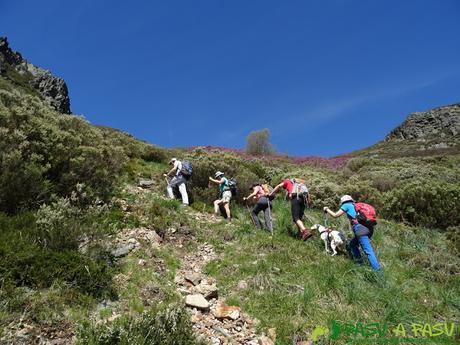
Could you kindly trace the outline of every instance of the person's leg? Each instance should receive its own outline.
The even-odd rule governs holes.
[[[375,254],[371,243],[368,236],[362,236],[357,239],[359,239],[359,243],[361,247],[366,255],[372,268],[376,271],[380,271],[381,269],[380,265]]]
[[[184,182],[182,182],[178,187],[182,198],[182,202],[184,205],[188,205],[189,204],[188,195],[186,188],[186,183]]]
[[[362,258],[359,249],[359,241],[358,237],[355,236],[349,243],[349,247],[351,251],[353,258],[357,263],[362,264]]]
[[[229,202],[225,202],[224,205],[225,210],[227,215],[227,219],[230,220],[231,220],[230,204]]]
[[[256,228],[260,229],[262,228],[260,222],[258,215],[261,210],[262,210],[262,204],[261,206],[260,202],[257,202],[251,212],[251,216],[256,227]]]
[[[217,216],[219,213],[219,206],[221,202],[221,200],[219,199],[217,200],[215,200],[214,203],[214,214]]]
[[[308,239],[311,235],[310,231],[306,228],[301,219],[303,215],[303,213],[301,213],[303,203],[301,199],[299,198],[294,197],[291,201],[291,211],[293,220],[297,227],[298,227],[302,240],[304,240]]]
[[[177,178],[175,175],[169,182],[166,188],[168,195],[168,196],[170,199],[174,199],[175,197],[174,198],[173,188],[176,186],[177,182]]]
[[[273,231],[273,226],[271,216],[270,202],[269,202],[268,198],[263,198],[265,199],[263,205],[262,203],[264,213],[264,217],[265,225],[268,231],[271,232]]]
[[[226,210],[227,220],[231,221],[230,203],[232,196],[231,191],[224,191],[222,195],[222,202],[224,206],[225,212]]]
[[[297,200],[298,208],[298,215],[299,221],[298,219],[297,223],[300,227],[300,230],[303,232],[308,231],[305,226],[302,220],[304,215],[305,209],[305,201],[303,197],[299,197]]]

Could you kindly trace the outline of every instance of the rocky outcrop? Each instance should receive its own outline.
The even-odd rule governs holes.
[[[0,75],[10,78],[14,78],[12,75],[7,73],[8,67],[22,77],[20,83],[28,83],[28,86],[37,91],[43,99],[55,109],[62,113],[70,114],[70,100],[66,83],[63,79],[52,75],[50,71],[37,67],[27,62],[20,53],[13,51],[10,47],[6,37],[0,37]]]
[[[398,127],[393,130],[385,139],[387,141],[397,139],[423,139],[436,137],[440,139],[444,139],[459,138],[460,134],[460,103],[437,108],[424,112],[417,112],[411,113],[405,121]]]

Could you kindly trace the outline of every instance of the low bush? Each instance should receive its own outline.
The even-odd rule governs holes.
[[[114,293],[111,288],[111,279],[113,272],[105,260],[95,260],[85,256],[75,251],[66,250],[58,252],[40,248],[36,246],[24,244],[12,251],[8,251],[3,248],[0,253],[1,258],[0,269],[1,274],[6,283],[10,283],[16,286],[27,286],[33,288],[47,288],[53,285],[57,281],[63,281],[73,288],[83,293],[94,297],[113,296]]]
[[[39,243],[45,248],[56,250],[77,249],[80,242],[84,239],[96,239],[101,237],[104,233],[110,231],[110,223],[105,221],[104,217],[107,213],[107,207],[103,205],[99,206],[95,205],[83,206],[78,204],[76,193],[75,192],[68,198],[60,198],[48,205],[42,205],[37,212],[36,231],[33,235],[33,239]]]
[[[385,195],[385,200],[383,208],[384,216],[388,218],[397,219],[408,222],[412,224],[445,229],[452,225],[460,224],[460,186],[430,179],[418,180],[408,182],[401,187]]]
[[[101,248],[93,247],[86,255],[75,249],[71,249],[67,242],[61,240],[65,235],[64,231],[58,242],[50,241],[45,246],[35,223],[36,217],[31,212],[10,217],[0,213],[0,288],[6,285],[19,287],[24,286],[32,288],[47,288],[60,281],[83,294],[99,297],[113,294],[111,286],[111,278],[116,269],[112,266],[110,255]],[[64,244],[56,251],[55,243]]]
[[[155,345],[173,345],[180,344],[185,345],[204,344],[196,339],[192,329],[189,315],[183,307],[174,305],[162,310],[157,310],[153,309],[138,318],[132,317],[124,317],[117,319],[113,324],[93,324],[86,322],[79,325],[77,332],[77,344],[94,345],[122,345],[132,344]]]
[[[459,254],[460,254],[460,225],[456,226],[452,226],[448,228],[447,229],[446,234],[447,238],[449,241],[450,247]]]
[[[88,195],[97,198],[108,199],[118,181],[117,177],[126,161],[128,152],[109,137],[104,135],[100,129],[91,125],[81,117],[61,114],[51,109],[38,98],[15,91],[0,90],[0,211],[15,213],[22,210],[36,208],[42,203],[48,201],[53,194],[68,196],[78,183],[85,183]]]

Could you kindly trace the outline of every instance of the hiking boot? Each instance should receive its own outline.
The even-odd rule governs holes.
[[[301,231],[301,240],[304,241],[305,241],[312,236],[312,234],[309,230],[305,229],[306,230]]]

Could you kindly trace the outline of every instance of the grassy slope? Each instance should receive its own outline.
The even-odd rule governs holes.
[[[197,242],[212,242],[221,258],[207,266],[207,272],[217,279],[221,296],[227,296],[227,303],[240,305],[243,310],[260,319],[261,332],[275,326],[278,344],[289,344],[294,339],[309,339],[311,331],[318,325],[328,326],[332,320],[399,323],[446,320],[460,322],[460,259],[447,250],[445,236],[441,232],[383,221],[378,225],[374,239],[374,244],[384,269],[384,279],[377,276],[367,267],[358,267],[345,256],[331,258],[325,254],[323,244],[317,236],[305,243],[299,241],[292,236],[293,231],[288,203],[277,199],[274,209],[275,228],[274,249],[268,233],[252,229],[247,209],[240,206],[233,206],[235,220],[232,225],[211,222],[204,224],[193,217],[193,211],[210,213],[210,207],[198,202],[194,205],[195,211],[180,208],[177,202],[165,201],[158,197],[164,186],[160,176],[166,165],[139,161],[130,167],[131,180],[136,176],[155,177],[157,184],[154,194],[140,195],[127,191],[116,196],[128,201],[132,212],[122,220],[118,216],[114,221],[119,223],[117,229],[126,229],[142,226],[163,230],[185,224],[192,229]],[[119,300],[116,308],[96,312],[96,300],[76,302],[58,284],[51,289],[25,290],[19,295],[20,289],[15,290],[15,298],[7,301],[0,314],[0,322],[5,325],[22,315],[26,324],[30,320],[55,327],[72,327],[78,323],[91,330],[86,321],[96,315],[104,320],[111,317],[113,312],[122,314],[117,327],[130,328],[130,318],[141,316],[146,311],[163,305],[180,301],[172,282],[178,265],[178,256],[196,247],[192,242],[179,251],[168,243],[152,252],[145,247],[131,255],[118,261],[118,269],[121,274],[113,281]],[[310,209],[307,213],[307,225],[324,222],[322,213]],[[249,286],[245,291],[237,289],[239,280],[245,280]],[[343,218],[334,222],[337,227],[344,229],[348,226]],[[138,264],[138,259],[145,259],[148,263],[145,267]],[[83,331],[79,337],[94,336]],[[21,312],[21,306],[26,306],[26,313]],[[92,343],[99,344],[96,336]],[[333,344],[346,344],[335,340]],[[15,301],[17,308],[11,306]]]
[[[211,263],[206,271],[217,279],[222,295],[227,296],[227,301],[239,305],[246,311],[260,320],[262,329],[277,328],[278,344],[290,344],[293,338],[308,339],[313,328],[318,325],[329,325],[333,319],[348,322],[387,322],[391,325],[414,322],[460,321],[460,259],[447,249],[445,234],[435,231],[381,220],[377,228],[373,242],[384,270],[383,278],[375,275],[367,266],[358,267],[345,256],[331,257],[325,254],[322,241],[316,236],[305,244],[292,237],[293,230],[288,204],[278,199],[274,208],[275,229],[274,248],[268,233],[252,229],[247,209],[235,205],[234,212],[236,218],[233,225],[222,223],[210,223],[204,226],[190,219],[190,225],[196,229],[198,241],[212,243],[220,254],[220,260]],[[324,223],[323,215],[319,211],[308,210],[306,224]],[[347,224],[343,218],[331,223],[342,229],[347,229]],[[237,287],[239,280],[245,280],[249,285],[248,289],[240,291]],[[202,204],[196,204],[197,211],[203,211]],[[148,165],[144,165],[144,174],[148,174]]]
[[[429,232],[419,228],[411,228],[389,222],[382,221],[377,228],[373,242],[384,270],[384,278],[377,276],[367,267],[358,267],[345,256],[331,257],[325,254],[322,241],[316,236],[305,244],[290,236],[290,215],[287,206],[279,202],[275,207],[276,231],[273,249],[267,233],[256,231],[249,226],[249,216],[241,210],[235,240],[230,243],[225,241],[229,231],[225,225],[216,226],[206,233],[205,239],[212,241],[221,251],[222,259],[209,265],[208,272],[216,277],[219,284],[231,298],[232,302],[242,306],[244,310],[260,319],[262,327],[276,327],[280,344],[288,344],[295,336],[308,339],[311,331],[318,325],[329,326],[333,320],[348,322],[386,322],[392,324],[428,321],[460,321],[460,295],[459,258],[452,256],[446,248],[444,236],[436,232]],[[307,223],[322,222],[322,214],[309,210]],[[248,290],[238,290],[237,285],[240,280],[244,280],[250,284]]]

